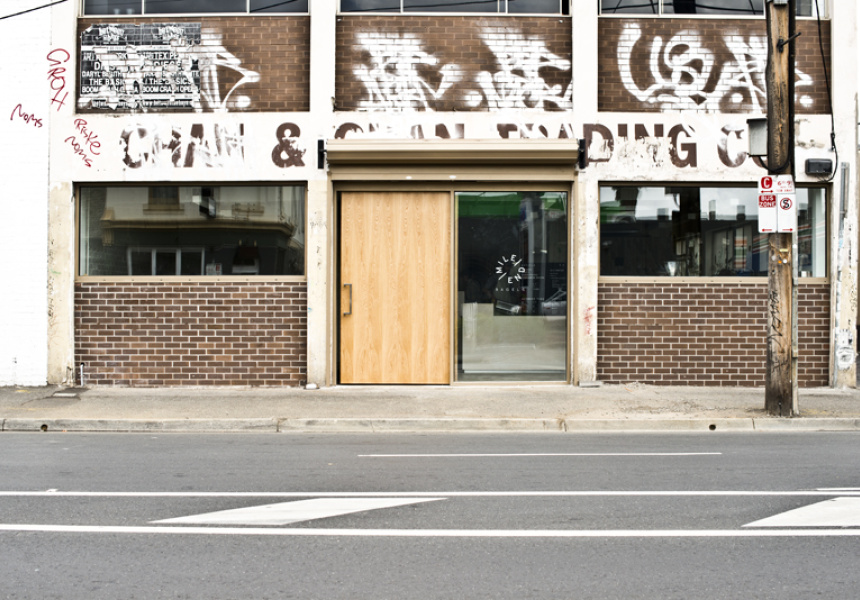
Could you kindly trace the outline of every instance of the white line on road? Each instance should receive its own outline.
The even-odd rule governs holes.
[[[739,538],[798,537],[860,537],[860,529],[778,530],[450,530],[428,529],[367,529],[281,528],[116,526],[89,526],[22,524],[0,524],[0,531],[49,533],[110,534],[202,535],[286,536],[291,537],[386,537],[437,538]]]
[[[477,498],[494,497],[765,497],[817,497],[840,496],[860,496],[860,491],[828,490],[803,490],[791,491],[731,490],[623,491],[585,491],[441,491],[423,492],[417,491],[395,492],[386,491],[364,492],[320,492],[316,491],[294,492],[99,492],[77,491],[0,491],[0,497],[53,497],[144,498],[329,498],[384,497],[400,498],[405,497],[473,497]]]
[[[656,452],[652,453],[500,453],[424,454],[374,454],[358,455],[358,457],[377,458],[490,458],[501,457],[505,458],[516,457],[680,457],[703,456],[721,456],[722,452],[676,453]]]
[[[744,527],[860,527],[860,498],[850,497],[831,498],[831,499],[795,509],[744,525]]]
[[[172,524],[223,525],[282,525],[386,508],[393,508],[413,504],[442,500],[445,498],[318,498],[312,499],[232,509],[154,521],[154,523]]]

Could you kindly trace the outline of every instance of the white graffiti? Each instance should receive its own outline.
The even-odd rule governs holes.
[[[486,70],[479,72],[464,92],[465,105],[473,109],[485,108],[490,110],[513,109],[528,109],[563,110],[572,108],[571,61],[549,51],[544,40],[506,29],[489,27],[483,29],[481,39],[494,56],[497,70],[493,72]],[[443,63],[442,59],[424,50],[424,44],[418,36],[409,33],[396,35],[386,33],[366,32],[357,34],[357,41],[369,57],[368,63],[355,66],[354,74],[364,84],[368,97],[359,103],[359,109],[376,111],[391,110],[438,110],[443,97],[463,80],[464,67],[453,63]],[[548,83],[544,77],[547,70],[559,71],[564,83]]]
[[[242,124],[232,126],[227,124],[217,123],[213,125],[193,124],[187,132],[178,126],[172,126],[166,122],[151,126],[136,124],[130,125],[123,130],[120,139],[120,147],[123,161],[127,167],[134,169],[145,167],[155,167],[190,168],[195,167],[218,168],[241,167],[244,163],[244,128]]]
[[[359,65],[353,71],[365,86],[370,97],[360,103],[360,108],[367,110],[411,109],[434,110],[436,101],[440,99],[452,85],[459,81],[459,70],[455,65],[449,64],[438,66],[439,59],[423,50],[421,40],[409,33],[393,37],[385,33],[359,33],[356,40],[370,55],[370,65]],[[420,68],[429,68],[439,76],[441,82],[435,87],[422,76]]]
[[[640,102],[657,106],[662,110],[750,110],[761,111],[766,109],[766,85],[765,81],[767,58],[766,38],[762,36],[743,36],[733,31],[722,38],[730,56],[729,60],[719,61],[715,52],[703,45],[701,36],[696,31],[682,30],[665,42],[661,36],[656,36],[651,40],[648,61],[649,73],[652,83],[641,86],[634,78],[632,64],[642,64],[638,57],[634,57],[634,47],[643,38],[639,24],[625,24],[618,47],[618,69],[625,89]],[[813,83],[811,77],[796,69],[796,88],[810,87]],[[799,93],[798,102],[807,107],[813,103],[810,96]]]
[[[235,91],[242,86],[259,81],[258,73],[242,67],[240,60],[221,45],[217,34],[209,33],[202,35],[198,24],[165,24],[145,33],[135,32],[136,24],[113,26],[93,26],[83,32],[81,44],[81,69],[79,107],[118,110],[178,109],[183,110],[225,112],[231,108],[243,109],[251,105],[247,95],[230,100]],[[221,82],[223,72],[232,72],[228,79],[236,82],[222,95]]]
[[[509,109],[555,109],[564,110],[572,108],[572,81],[565,87],[559,84],[548,85],[540,73],[547,68],[567,72],[571,72],[571,62],[551,52],[543,40],[504,30],[486,29],[481,38],[496,57],[500,70],[494,73],[483,71],[478,74],[478,82],[490,110]],[[481,98],[474,93],[467,98],[467,102],[475,107]]]

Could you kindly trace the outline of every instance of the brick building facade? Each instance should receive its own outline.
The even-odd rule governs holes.
[[[463,13],[452,3],[447,11],[374,10],[373,2],[326,0],[292,3],[293,12],[255,12],[254,4],[221,2],[223,13],[157,14],[141,5],[121,14],[105,2],[67,2],[45,9],[40,18],[53,34],[33,56],[54,79],[29,81],[22,101],[49,121],[48,257],[45,381],[105,385],[332,385],[356,383],[585,382],[762,386],[766,371],[767,261],[755,211],[762,161],[747,155],[747,119],[765,113],[766,24],[762,14],[642,14],[615,10],[626,3],[534,3],[540,13]],[[830,2],[820,16],[803,2],[797,21],[795,174],[798,189],[799,377],[801,386],[853,385],[857,278],[857,80],[858,8]],[[807,159],[832,160],[834,179],[806,172]]]

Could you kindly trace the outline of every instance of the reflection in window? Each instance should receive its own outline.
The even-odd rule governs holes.
[[[461,192],[456,194],[458,215],[458,352],[457,377],[459,381],[536,380],[563,381],[566,376],[567,271],[567,194],[563,192]]]
[[[341,0],[340,8],[341,12],[402,12],[406,13],[417,12],[476,13],[547,14],[569,14],[569,0]]]
[[[684,15],[689,14],[735,16],[764,16],[765,0],[600,0],[601,14],[635,14],[650,15],[669,14]],[[798,0],[796,4],[796,11],[798,16],[813,16],[813,0]]]
[[[241,275],[304,275],[304,188],[295,186],[152,186],[148,187],[83,187],[80,191],[80,274],[94,276],[198,276]]]
[[[767,274],[767,234],[758,233],[757,210],[757,190],[752,188],[661,187],[618,186],[600,188],[601,250],[601,276],[754,276]],[[825,201],[823,188],[799,188],[797,192],[798,210],[798,260],[800,274],[804,277],[824,277],[826,256]]]
[[[308,13],[308,0],[249,0],[192,0],[84,0],[84,15],[123,15],[148,14],[190,14],[213,13],[295,13]]]

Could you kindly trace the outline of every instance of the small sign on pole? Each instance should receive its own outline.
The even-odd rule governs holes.
[[[789,233],[797,231],[797,205],[794,181],[792,175],[783,175],[771,176],[761,176],[759,180],[758,199],[759,213],[758,213],[759,233]]]
[[[777,197],[778,210],[777,225],[777,231],[781,233],[791,233],[797,231],[797,203],[795,194],[779,194]]]
[[[774,179],[770,176],[764,176],[759,179],[758,200],[758,224],[760,233],[773,233],[777,231],[778,225],[778,219],[777,198],[774,187]]]
[[[781,233],[791,233],[797,231],[797,207],[795,185],[794,178],[790,175],[778,175],[775,179],[775,186],[777,197],[778,214],[777,217],[777,231]]]

